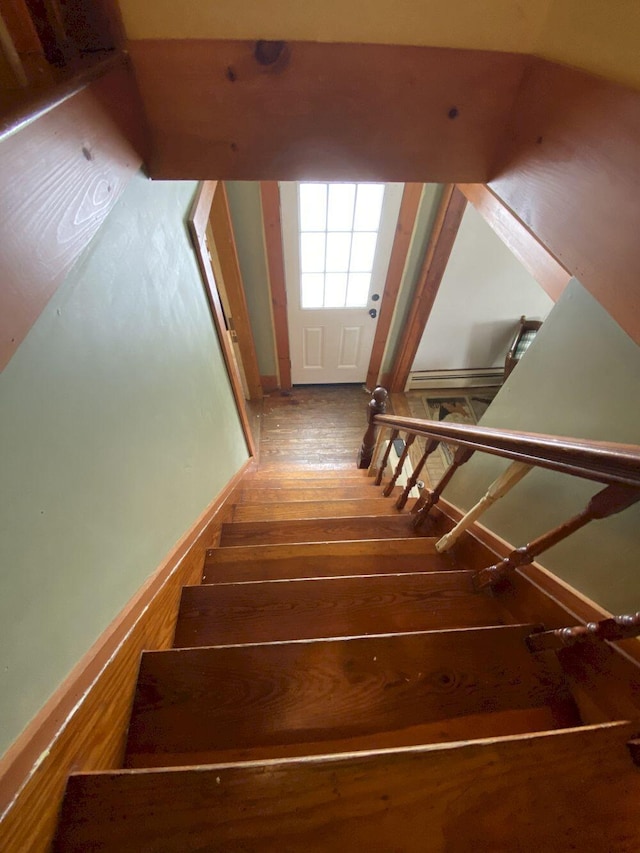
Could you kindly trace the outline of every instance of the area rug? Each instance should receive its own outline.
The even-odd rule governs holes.
[[[421,399],[428,418],[436,421],[460,424],[477,424],[491,402],[491,397],[461,396],[439,396],[432,394],[422,394]],[[451,463],[456,447],[443,442],[439,447],[447,465]]]

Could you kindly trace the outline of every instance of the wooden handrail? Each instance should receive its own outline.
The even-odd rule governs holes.
[[[372,423],[379,426],[387,426],[413,434],[453,443],[459,446],[481,451],[506,458],[608,484],[620,484],[640,488],[640,446],[614,443],[509,430],[449,423],[383,414],[375,414]]]

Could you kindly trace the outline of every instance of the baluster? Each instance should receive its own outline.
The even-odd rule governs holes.
[[[540,652],[546,650],[557,650],[564,647],[569,647],[593,638],[603,641],[617,641],[640,636],[640,612],[633,614],[619,615],[596,622],[591,622],[584,625],[563,628],[531,634],[527,639],[527,646],[531,652]]]
[[[640,500],[640,489],[617,484],[612,484],[593,496],[584,510],[563,524],[544,534],[525,546],[513,550],[510,555],[498,563],[479,571],[474,578],[474,586],[479,590],[492,585],[520,566],[527,565],[543,552],[557,544],[593,520],[605,518],[623,510]]]
[[[489,487],[485,494],[464,516],[453,529],[439,540],[436,544],[436,551],[441,552],[447,551],[456,542],[463,532],[469,528],[490,506],[506,494],[530,471],[532,466],[518,462],[513,462]]]
[[[375,415],[386,413],[386,405],[388,397],[388,393],[385,388],[378,386],[374,391],[367,410],[368,426],[364,436],[361,448],[358,455],[357,463],[357,467],[361,469],[368,468],[371,462],[376,443],[376,436],[378,428],[374,421]]]
[[[387,446],[376,476],[375,485],[378,486],[381,484],[394,441],[399,437],[399,429],[392,429]]]
[[[425,490],[427,493],[422,495],[414,508],[416,515],[413,525],[414,529],[418,529],[423,523],[432,507],[437,503],[443,491],[446,487],[459,467],[467,462],[473,454],[474,450],[466,447],[458,447],[454,455],[452,463],[444,474],[439,482],[433,490]]]
[[[383,491],[383,495],[386,497],[391,494],[402,471],[405,462],[409,453],[410,448],[416,437],[414,434],[409,434],[406,439],[404,448],[396,466],[395,471],[391,479]]]
[[[417,484],[420,475],[428,457],[439,445],[439,441],[435,440],[428,440],[426,446],[425,450],[414,470],[396,504],[396,508],[399,510],[403,509],[411,491]]]

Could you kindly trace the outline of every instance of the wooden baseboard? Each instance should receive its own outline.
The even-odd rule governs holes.
[[[141,650],[165,649],[171,645],[182,586],[200,583],[206,549],[216,543],[233,493],[254,462],[250,458],[185,534],[165,560],[83,658],[5,755],[0,763],[0,849],[12,853],[43,853],[49,848],[56,825],[58,811],[69,772],[102,770],[120,767]]]

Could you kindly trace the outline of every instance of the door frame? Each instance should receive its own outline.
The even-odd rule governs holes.
[[[223,310],[212,266],[209,259],[206,240],[206,230],[214,198],[219,181],[205,181],[200,183],[188,219],[188,227],[198,262],[211,312],[230,382],[248,451],[251,457],[257,457],[257,450],[251,429],[241,380],[227,333]]]

